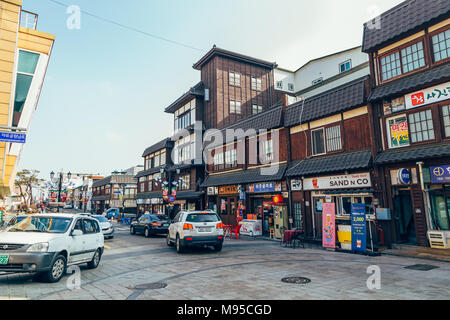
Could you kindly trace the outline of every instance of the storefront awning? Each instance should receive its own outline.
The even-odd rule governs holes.
[[[109,200],[112,198],[109,196],[94,196],[93,198],[92,196],[92,201],[104,201]]]
[[[185,200],[194,199],[198,199],[202,197],[204,193],[203,192],[187,191],[179,191],[176,196],[176,199],[179,200]]]
[[[284,179],[284,174],[287,168],[286,164],[280,165],[271,172],[266,171],[262,171],[262,169],[269,170],[268,168],[261,168],[234,172],[232,173],[216,175],[210,175],[207,179],[202,185],[202,187],[207,187],[222,186],[244,184],[264,182],[274,181],[278,181]]]
[[[367,169],[371,166],[372,160],[371,150],[364,150],[366,151],[361,151],[336,155],[302,160],[293,162],[290,166],[286,173],[286,177],[296,177],[321,174],[351,170]]]
[[[137,194],[135,199],[137,200],[140,199],[157,199],[161,198],[162,200],[162,191],[154,191],[156,192],[140,193]]]
[[[374,162],[377,164],[385,164],[401,162],[408,161],[413,161],[438,158],[450,156],[450,143],[443,144],[439,143],[440,144],[426,145],[417,147],[397,148],[399,149],[388,150],[378,155]]]
[[[334,195],[351,194],[372,194],[373,192],[373,190],[369,189],[345,189],[343,190],[334,190],[324,191],[323,194],[330,195]]]

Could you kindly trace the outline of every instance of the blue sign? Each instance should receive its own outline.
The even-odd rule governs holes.
[[[254,191],[255,193],[270,192],[274,192],[275,190],[275,183],[260,183],[254,185]]]
[[[366,228],[366,224],[365,205],[363,204],[352,204],[351,211],[351,220],[352,242],[352,251],[359,252],[366,252],[366,236],[367,232]]]
[[[241,201],[245,201],[246,196],[245,189],[246,188],[240,188],[239,191],[239,200]]]
[[[26,141],[26,134],[16,133],[14,133],[0,132],[0,142],[20,143],[25,143]]]
[[[174,196],[170,196],[169,198],[169,202],[173,203],[175,201],[175,197]]]
[[[407,169],[400,169],[398,172],[398,176],[401,183],[406,185],[410,183],[411,181],[411,174],[409,170]]]
[[[434,166],[430,167],[430,169],[431,179],[432,183],[443,183],[450,182],[450,168],[449,164],[444,166]]]

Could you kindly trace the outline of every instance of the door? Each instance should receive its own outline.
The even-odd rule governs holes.
[[[169,234],[171,239],[176,239],[177,230],[180,223],[181,218],[182,214],[182,212],[179,212],[175,217],[169,227]]]
[[[411,194],[410,190],[394,190],[394,195],[393,199],[394,209],[394,213],[397,235],[397,243],[416,244],[416,239],[414,217],[413,211]]]
[[[287,229],[288,224],[287,217],[287,207],[285,206],[274,206],[274,216],[275,238],[280,239],[282,238],[283,232],[283,228]]]
[[[325,203],[325,197],[314,197],[313,200],[313,218],[312,216],[313,227],[314,235],[313,233],[314,238],[318,239],[322,239],[322,219],[323,207],[323,203]]]
[[[83,219],[83,227],[85,234],[84,252],[85,250],[84,260],[91,261],[97,249],[102,246],[99,235],[101,231],[98,222],[92,219]]]
[[[73,231],[78,230],[82,232],[83,234],[79,236],[71,236],[71,238],[69,246],[69,251],[70,249],[69,255],[68,264],[71,264],[80,262],[84,260],[85,260],[86,256],[85,250],[86,242],[86,235],[84,231],[83,226],[82,219],[78,219],[75,223],[75,225]]]

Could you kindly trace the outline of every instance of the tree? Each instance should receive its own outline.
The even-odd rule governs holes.
[[[15,182],[15,186],[18,187],[25,204],[31,205],[33,198],[33,189],[39,186],[45,180],[38,178],[38,174],[41,172],[37,170],[31,170],[25,169],[17,173]],[[28,200],[27,198],[28,195]]]

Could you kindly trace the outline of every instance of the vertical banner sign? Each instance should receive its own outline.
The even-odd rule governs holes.
[[[366,235],[367,231],[366,229],[366,225],[365,204],[352,204],[351,211],[351,220],[352,242],[352,251],[362,252],[366,252]]]
[[[323,247],[328,248],[335,248],[335,240],[336,242],[335,235],[335,203],[323,203],[322,221],[323,229]]]
[[[168,192],[168,187],[162,187],[162,195],[164,200],[168,200],[169,197]]]

